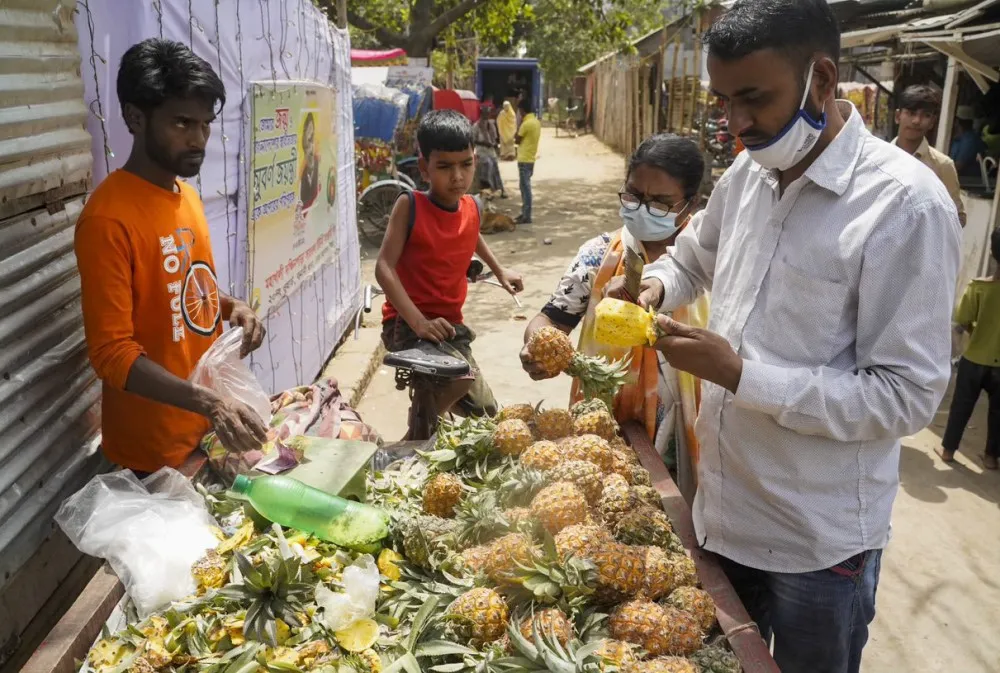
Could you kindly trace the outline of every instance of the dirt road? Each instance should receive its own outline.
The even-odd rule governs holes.
[[[904,441],[901,465],[901,486],[895,507],[893,539],[885,554],[878,596],[878,612],[863,664],[864,673],[895,673],[899,671],[982,673],[1000,671],[1000,648],[995,641],[1000,625],[1000,474],[984,473],[975,457],[982,450],[985,428],[983,409],[978,409],[956,467],[944,467],[932,452],[944,431],[948,400],[930,428]],[[500,403],[547,400],[562,404],[568,396],[569,381],[566,377],[543,383],[532,382],[520,369],[518,357],[525,322],[544,304],[581,243],[600,232],[617,227],[617,192],[623,178],[624,160],[591,137],[557,139],[546,128],[535,173],[535,224],[512,233],[489,237],[490,244],[502,261],[524,274],[526,289],[520,311],[503,291],[493,286],[473,286],[466,308],[466,321],[479,334],[473,350]],[[390,371],[377,371],[359,410],[389,440],[399,439],[405,431],[406,394],[395,390]],[[496,202],[516,215],[519,205],[516,165],[504,162],[501,170],[512,199]],[[365,270],[371,280],[374,251],[366,250]],[[374,313],[367,329],[378,329]]]

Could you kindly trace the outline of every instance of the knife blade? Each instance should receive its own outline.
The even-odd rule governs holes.
[[[633,249],[626,245],[624,250],[625,289],[633,301],[638,301],[644,264],[642,257]]]

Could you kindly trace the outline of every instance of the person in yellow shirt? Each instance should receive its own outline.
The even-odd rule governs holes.
[[[955,310],[954,322],[972,335],[958,366],[954,392],[945,433],[938,453],[945,463],[953,463],[964,432],[982,391],[986,390],[989,400],[986,446],[980,457],[985,468],[989,470],[997,470],[1000,457],[1000,269],[990,277],[972,280]],[[1000,263],[1000,228],[991,233],[991,255]]]
[[[515,221],[519,224],[530,224],[532,220],[532,193],[531,180],[534,171],[541,131],[541,123],[534,112],[531,99],[526,96],[518,102],[518,107],[523,116],[516,140],[518,144],[517,155],[520,189],[522,197],[522,213]]]
[[[930,146],[926,136],[936,126],[941,106],[941,96],[937,89],[927,85],[913,85],[905,89],[900,96],[895,116],[898,127],[898,135],[892,143],[914,156],[932,170],[946,187],[958,210],[960,224],[964,227],[966,222],[965,207],[961,197],[961,190],[957,171],[953,160],[947,155]]]

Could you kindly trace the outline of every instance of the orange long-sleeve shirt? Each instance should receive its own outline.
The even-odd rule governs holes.
[[[164,466],[178,467],[192,452],[209,428],[207,420],[199,415],[139,397],[124,390],[131,367],[143,355],[175,375],[186,379],[221,331],[221,305],[207,223],[200,198],[193,188],[178,181],[178,191],[170,192],[122,169],[109,175],[90,196],[76,226],[75,249],[81,277],[84,324],[91,363],[103,383],[102,417],[103,449],[109,461],[140,471],[154,471]]]

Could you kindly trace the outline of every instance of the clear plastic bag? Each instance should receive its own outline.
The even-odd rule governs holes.
[[[125,586],[141,617],[196,592],[197,586],[190,567],[210,549],[214,549],[220,542],[212,530],[217,526],[203,500],[183,475],[171,468],[163,468],[141,482],[128,470],[95,476],[85,487],[63,502],[54,519],[79,551],[107,560]]]
[[[321,584],[317,587],[315,596],[317,605],[324,610],[322,621],[328,629],[335,632],[345,629],[359,620],[372,617],[375,612],[379,589],[380,574],[374,558],[367,554],[359,557],[350,565],[344,569],[341,582],[344,588],[342,593],[333,592]]]
[[[270,424],[272,417],[270,400],[248,365],[239,357],[244,333],[241,326],[226,331],[202,356],[190,377],[191,382],[213,390],[227,400],[234,400],[244,403],[256,411],[266,426]]]

